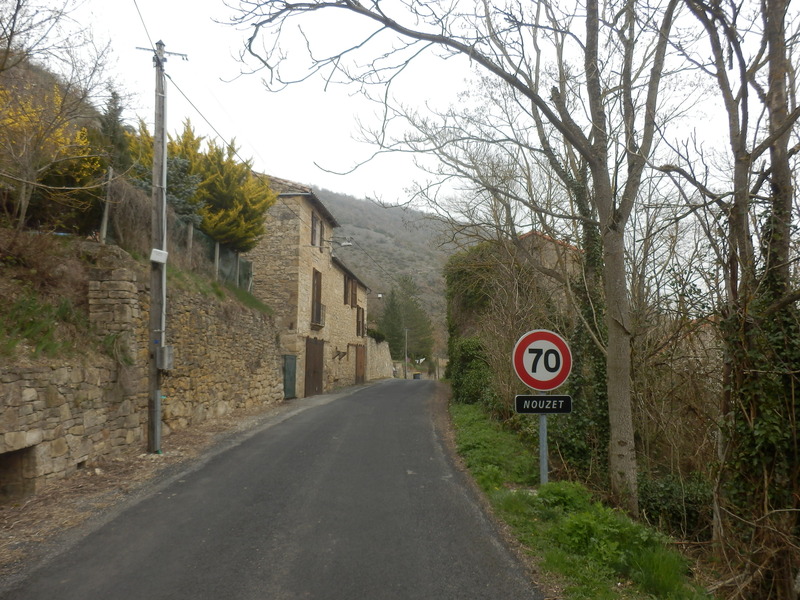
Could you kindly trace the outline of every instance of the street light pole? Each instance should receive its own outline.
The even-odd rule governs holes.
[[[407,375],[408,353],[408,328],[404,329],[405,334],[405,338],[404,361],[404,379],[407,379]]]

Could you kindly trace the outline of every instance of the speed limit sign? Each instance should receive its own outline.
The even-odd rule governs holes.
[[[572,356],[566,341],[556,333],[546,330],[533,330],[522,336],[516,343],[513,353],[513,367],[520,380],[532,389],[540,391],[552,391],[564,383],[570,374],[572,366]]]

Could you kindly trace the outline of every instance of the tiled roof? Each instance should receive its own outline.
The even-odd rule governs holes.
[[[530,237],[537,237],[543,240],[574,250],[578,251],[578,248],[568,243],[551,237],[535,230],[530,231],[520,235],[519,237],[520,241]]]

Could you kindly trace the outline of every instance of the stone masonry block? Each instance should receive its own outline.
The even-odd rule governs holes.
[[[62,405],[66,402],[64,395],[60,393],[55,385],[51,384],[47,386],[45,393],[45,400],[47,408],[54,408]]]
[[[35,446],[43,441],[43,433],[42,429],[35,429],[26,431],[26,440],[25,447]]]
[[[50,453],[52,457],[57,457],[65,455],[69,450],[69,446],[65,438],[62,437],[52,441],[50,445]]]
[[[14,432],[9,432],[4,434],[4,440],[6,448],[6,451],[12,451],[21,449],[26,447],[27,436],[27,432],[23,431],[18,431]]]

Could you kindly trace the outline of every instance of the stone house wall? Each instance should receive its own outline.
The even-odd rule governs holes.
[[[323,340],[323,391],[356,383],[356,347],[366,347],[367,341],[365,334],[357,330],[358,309],[344,303],[344,283],[346,275],[358,279],[334,258],[335,247],[331,241],[338,223],[308,187],[273,178],[273,186],[279,193],[279,199],[268,212],[266,222],[267,234],[257,247],[245,256],[254,264],[254,295],[274,309],[281,342],[281,352],[296,357],[295,395],[305,397],[306,339]],[[322,274],[321,301],[325,311],[324,326],[312,325],[313,274],[315,270]],[[357,306],[364,310],[364,323],[367,315],[367,287],[358,281]]]
[[[275,326],[282,332],[295,330],[297,321],[299,252],[299,229],[300,223],[296,213],[298,209],[297,199],[281,199],[269,209],[265,221],[266,234],[255,248],[243,256],[255,265],[253,277],[253,294],[275,311]]]
[[[145,444],[148,413],[147,357],[149,300],[149,273],[131,260],[126,265],[91,270],[89,286],[89,317],[106,354],[86,347],[81,355],[69,359],[29,360],[0,366],[0,501],[34,492],[51,479],[67,476],[90,463],[116,455],[125,447]],[[167,303],[167,342],[175,347],[175,368],[162,378],[164,434],[225,413],[233,409],[281,402],[283,395],[281,362],[275,326],[269,317],[233,302],[170,287]]]

